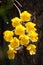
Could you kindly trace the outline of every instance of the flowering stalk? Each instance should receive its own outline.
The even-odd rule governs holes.
[[[30,55],[32,55],[36,54],[36,50],[37,46],[34,44],[32,44],[38,41],[38,33],[36,32],[37,30],[35,26],[36,26],[36,24],[32,22],[30,22],[31,18],[32,15],[27,11],[25,11],[21,13],[20,11],[20,18],[16,17],[12,19],[11,20],[12,27],[15,29],[11,31],[7,30],[3,32],[5,33],[2,34],[4,34],[4,38],[6,42],[9,42],[8,47],[9,48],[7,52],[9,60],[10,59],[14,59],[16,54],[18,53],[16,52],[22,49],[23,50],[24,45],[26,49]],[[23,24],[24,22],[24,26]],[[26,33],[27,33],[27,34],[26,35]],[[30,44],[30,42],[31,42],[31,43]]]

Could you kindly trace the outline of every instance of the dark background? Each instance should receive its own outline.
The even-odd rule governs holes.
[[[7,60],[9,59],[5,57],[7,56],[3,53],[6,52],[2,50],[5,49],[6,49],[8,43],[5,42],[3,38],[3,32],[8,29],[11,30],[13,29],[11,25],[11,21],[10,23],[11,18],[18,16],[19,17],[18,11],[17,10],[15,6],[12,7],[9,11],[7,15],[6,15],[9,20],[9,24],[6,24],[3,19],[1,15],[0,18],[0,65],[43,65],[43,0],[17,0],[21,3],[22,7],[22,8],[18,6],[20,8],[21,12],[26,10],[32,14],[33,16],[32,17],[32,21],[36,23],[37,24],[36,28],[37,27],[39,35],[39,39],[37,43],[36,42],[37,48],[37,52],[34,56],[30,56],[25,49],[25,48],[20,52],[18,52],[18,53],[15,58],[16,59],[9,61],[11,60]],[[2,4],[1,2],[0,6],[3,5],[3,6],[6,5],[6,0],[2,0]],[[17,3],[17,5],[18,5],[18,4]]]

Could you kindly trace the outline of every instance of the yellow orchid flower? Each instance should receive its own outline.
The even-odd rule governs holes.
[[[25,27],[21,25],[20,25],[16,27],[15,30],[15,34],[17,35],[21,35],[25,33]]]
[[[36,45],[32,44],[29,44],[26,49],[29,50],[30,55],[32,55],[36,54]]]
[[[14,34],[13,31],[6,30],[3,34],[4,34],[4,39],[8,42],[10,42],[13,37]]]
[[[36,54],[36,49],[32,50],[29,51],[30,55],[32,55]]]
[[[29,44],[29,36],[28,36],[24,34],[25,35],[21,35],[19,38],[20,40],[20,44],[25,46]]]
[[[26,30],[29,32],[32,31],[36,31],[38,29],[35,28],[36,24],[31,22],[28,22],[24,25],[26,26]]]
[[[27,11],[25,11],[21,13],[20,16],[20,17],[23,22],[28,21],[30,21],[32,15]]]
[[[10,60],[15,58],[15,54],[18,52],[15,50],[11,50],[13,49],[7,51],[8,57]]]
[[[17,47],[19,47],[19,41],[15,36],[10,42],[10,46],[15,49]]]
[[[11,19],[12,23],[12,26],[15,27],[19,25],[20,25],[21,19],[18,18],[18,17],[14,17],[16,18]]]
[[[38,33],[34,32],[36,31],[31,31],[29,34],[30,40],[33,42],[37,42],[38,40]]]

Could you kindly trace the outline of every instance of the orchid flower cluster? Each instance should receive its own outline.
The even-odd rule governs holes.
[[[29,20],[31,20],[32,13],[31,15],[28,11],[22,11],[24,12],[20,13],[20,18],[16,17],[15,17],[11,19],[11,23],[14,29],[10,31],[11,30],[8,30],[4,31],[3,36],[4,34],[4,38],[6,42],[9,42],[8,47],[8,51],[7,52],[9,60],[10,59],[14,59],[16,54],[17,54],[17,50],[21,50],[19,49],[18,48],[22,46],[24,47],[24,45],[26,49],[29,54],[32,55],[36,54],[36,50],[37,46],[34,44],[32,44],[38,41],[38,35],[37,30],[35,26],[37,25]]]

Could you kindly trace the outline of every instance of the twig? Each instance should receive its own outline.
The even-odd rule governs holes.
[[[19,13],[20,16],[21,11],[15,3],[14,4],[17,9]]]
[[[16,8],[18,11],[20,16],[21,11],[17,5],[16,6],[15,2],[19,4],[18,5],[21,7],[23,6],[16,0],[15,1],[14,3],[14,0],[12,0],[13,4]]]
[[[16,0],[15,0],[17,4],[21,7],[23,6]]]

